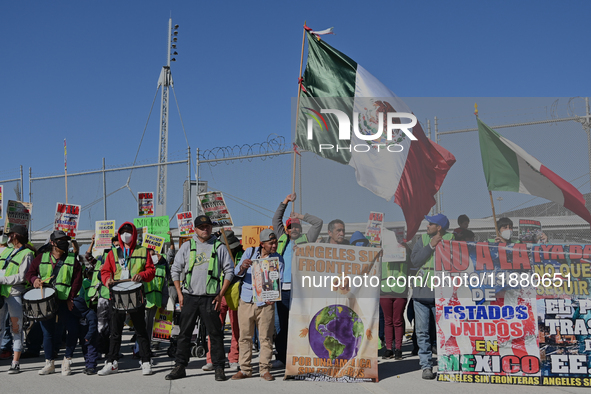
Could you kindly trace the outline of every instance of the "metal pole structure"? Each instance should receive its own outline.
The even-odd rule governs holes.
[[[441,213],[441,193],[439,190],[436,194],[436,199],[435,212],[436,214]],[[434,139],[437,144],[439,144],[438,125],[438,120],[436,115],[434,118]]]
[[[587,133],[588,145],[588,155],[589,165],[590,189],[591,187],[591,113],[590,108],[589,97],[585,97],[586,109],[586,119],[581,123],[585,132]],[[589,203],[586,198],[586,206]]]
[[[191,155],[191,150],[189,146],[188,149],[188,154],[187,171],[188,171],[187,178],[187,187],[188,189],[186,195],[187,193],[188,198],[187,205],[185,211],[191,212],[191,198],[190,193],[191,187],[191,159],[190,161]]]
[[[106,168],[105,163],[105,159],[103,156],[102,163],[102,168],[103,188],[103,196],[104,216],[104,220],[108,220],[107,217],[107,203],[106,182],[106,174],[105,170]]]
[[[32,179],[31,181],[32,175],[32,169],[33,168],[29,167],[29,203],[32,203]]]
[[[161,216],[166,215],[167,170],[167,166],[163,164],[167,162],[168,145],[167,147],[168,133],[169,103],[169,88],[173,83],[170,68],[171,55],[172,35],[172,19],[169,17],[167,40],[167,60],[166,65],[162,68],[158,82],[158,87],[162,86],[161,103],[160,132],[158,158],[160,164],[158,168],[156,204],[156,216]]]
[[[24,166],[20,165],[20,195],[19,199],[24,200],[24,193],[23,176],[23,167]]]
[[[196,185],[197,183],[196,192],[197,193],[196,200],[196,206],[197,204],[196,210],[196,214],[197,216],[201,214],[201,205],[199,201],[200,183],[200,167],[199,152],[199,148],[197,148],[196,151]]]

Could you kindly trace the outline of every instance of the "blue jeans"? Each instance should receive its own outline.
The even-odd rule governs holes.
[[[11,295],[5,299],[5,303],[2,309],[0,309],[0,320],[2,323],[2,328],[0,331],[1,336],[4,337],[6,328],[8,327],[12,335],[13,342],[12,349],[15,352],[23,352],[23,317],[22,296],[15,296]],[[8,326],[5,326],[5,320],[8,314],[11,316],[8,322]],[[13,324],[13,319],[17,320],[17,328]]]
[[[56,360],[58,354],[64,329],[67,329],[65,358],[72,358],[78,338],[78,331],[79,319],[75,317],[73,313],[68,310],[66,301],[59,300],[58,303],[58,314],[51,319],[40,322],[43,333],[43,347],[46,360]]]
[[[429,334],[429,322],[431,313],[435,320],[435,304],[424,304],[414,299],[415,327],[419,349],[419,356],[421,369],[432,368],[432,363],[431,359],[432,357],[431,342]]]

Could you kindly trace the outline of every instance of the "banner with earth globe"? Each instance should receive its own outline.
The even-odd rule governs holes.
[[[379,249],[343,245],[321,244],[314,243],[295,247],[292,269],[292,302],[290,311],[289,334],[286,365],[286,377],[301,380],[347,382],[378,382],[377,356],[379,341],[378,335],[379,309],[379,289],[381,273],[381,263],[379,263]]]

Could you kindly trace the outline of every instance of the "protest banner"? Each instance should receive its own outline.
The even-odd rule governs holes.
[[[143,237],[142,246],[146,247],[147,248],[154,249],[158,254],[162,254],[162,249],[165,241],[164,237],[160,237],[149,233],[145,233]]]
[[[97,257],[101,255],[105,249],[111,249],[111,239],[115,236],[116,232],[116,226],[114,220],[107,220],[105,221],[95,221],[95,240],[94,245],[92,251],[93,256]]]
[[[381,247],[382,243],[382,239],[381,232],[383,227],[384,215],[383,213],[375,212],[370,212],[368,223],[366,227],[365,236],[369,241],[372,247]]]
[[[73,239],[75,239],[79,220],[80,216],[81,206],[79,205],[73,205],[69,204],[57,203],[56,207],[56,211],[54,223],[54,230],[58,231],[62,231]]]
[[[135,218],[133,222],[138,232],[144,233],[142,229],[143,227],[147,227],[147,233],[161,237],[165,238],[165,242],[170,242],[170,237],[167,232],[170,231],[169,224],[169,217],[166,215],[164,216]]]
[[[195,234],[192,212],[181,212],[176,215],[177,219],[177,223],[179,231],[179,237],[189,236]]]
[[[273,257],[271,258],[262,258],[252,260],[252,268],[251,272],[253,288],[253,301],[258,302],[270,302],[281,301],[281,291],[279,259],[278,257]]]
[[[520,241],[526,243],[538,243],[540,238],[542,234],[542,227],[540,221],[525,219],[519,219],[519,227],[518,236]]]
[[[29,229],[32,212],[32,203],[22,202],[20,201],[8,200],[6,211],[6,216],[4,228],[4,233],[7,234],[10,230],[11,225],[20,225],[25,227]]]
[[[340,382],[378,382],[377,354],[379,341],[378,334],[379,289],[382,264],[376,261],[380,251],[373,248],[312,243],[296,247],[293,255],[292,274],[292,301],[290,312],[286,370],[285,377],[300,380],[306,380]]]
[[[154,321],[153,329],[152,340],[160,342],[166,342],[170,341],[172,333],[173,325],[173,312],[166,309],[162,307],[159,307],[155,316]]]
[[[471,243],[443,241],[436,248],[435,268],[438,279],[434,279],[438,336],[438,380],[443,381],[534,385],[591,386],[588,361],[591,351],[591,334],[587,324],[591,316],[591,298],[588,293],[591,277],[591,245],[544,245]]]
[[[272,229],[272,226],[242,226],[242,244],[244,251],[250,247],[255,247],[260,245],[260,233],[265,229]]]
[[[205,214],[210,218],[213,223],[214,227],[223,226],[233,226],[233,222],[221,192],[209,192],[200,194],[199,195],[199,202]]]
[[[150,216],[154,216],[154,199],[153,192],[139,192],[137,202],[138,200],[138,216],[143,217]]]
[[[0,219],[3,219],[3,185],[0,185]]]

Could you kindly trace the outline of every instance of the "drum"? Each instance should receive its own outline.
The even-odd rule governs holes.
[[[43,290],[43,297],[41,289],[36,288],[28,290],[23,296],[23,312],[24,316],[32,320],[37,321],[47,320],[53,318],[58,311],[57,294],[54,288],[46,287]]]
[[[116,284],[111,289],[111,298],[113,302],[113,309],[124,312],[135,312],[143,306],[145,305],[145,299],[143,291],[143,284],[137,282],[129,281]]]

